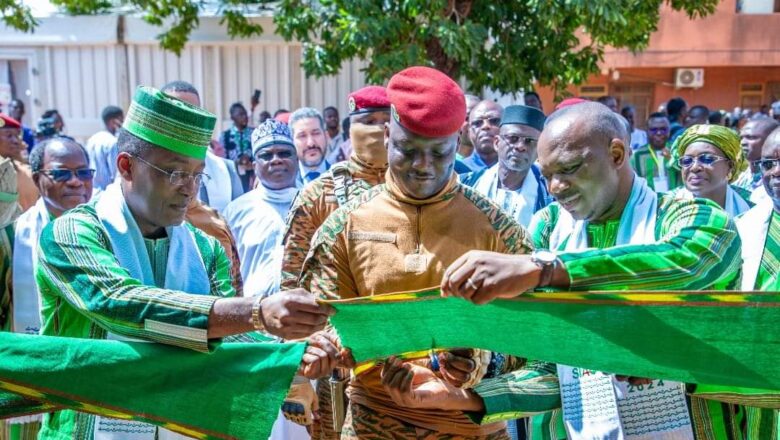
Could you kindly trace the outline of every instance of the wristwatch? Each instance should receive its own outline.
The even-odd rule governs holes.
[[[251,313],[252,323],[253,326],[256,331],[264,331],[265,329],[263,323],[262,316],[262,310],[261,303],[263,299],[263,295],[258,295],[254,301],[253,301]]]
[[[553,273],[558,261],[557,256],[554,252],[544,249],[541,249],[531,252],[531,260],[541,268],[541,272],[538,287],[545,287],[549,286],[552,280]]]

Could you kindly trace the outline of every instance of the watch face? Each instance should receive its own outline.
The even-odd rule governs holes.
[[[532,258],[542,263],[553,263],[557,257],[555,253],[549,250],[538,250],[532,253]]]

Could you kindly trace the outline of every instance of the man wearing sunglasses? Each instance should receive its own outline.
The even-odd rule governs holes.
[[[39,292],[35,279],[35,264],[39,253],[38,244],[41,232],[46,225],[66,212],[91,200],[95,170],[90,168],[89,158],[85,149],[73,140],[66,138],[51,138],[37,144],[32,151],[29,158],[33,179],[41,195],[36,204],[19,217],[15,225],[13,248],[12,290],[13,294],[13,332],[37,335],[41,326]],[[22,438],[37,434],[41,418],[37,416],[33,419],[27,418],[14,421],[16,431],[23,433]]]
[[[213,347],[208,342],[219,338],[259,330],[290,339],[303,338],[324,327],[331,310],[317,304],[308,292],[300,290],[264,297],[236,297],[229,277],[230,263],[221,244],[184,221],[187,210],[204,178],[204,158],[216,121],[213,114],[149,87],[138,87],[118,137],[117,170],[122,179],[108,188],[96,200],[71,210],[45,227],[41,235],[36,279],[41,295],[42,334],[93,339],[141,339],[207,352]],[[82,432],[91,437],[106,438],[121,432],[134,432],[133,438],[139,440],[170,438],[164,429],[137,422],[112,420],[65,410],[45,415],[39,439],[71,438]]]
[[[780,128],[776,128],[767,138],[761,149],[761,157],[753,164],[761,173],[761,183],[768,196],[768,200],[761,202],[738,218],[736,222],[742,243],[742,271],[741,290],[746,291],[753,290],[771,292],[780,292]],[[751,408],[748,414],[752,416],[746,421],[752,426],[778,426],[778,410]],[[749,438],[769,438],[765,432]]]
[[[599,103],[582,103],[558,111],[549,117],[539,140],[539,162],[552,194],[558,200],[535,215],[530,229],[537,249],[536,257],[472,251],[462,256],[447,269],[441,283],[444,295],[462,297],[478,304],[485,304],[497,298],[510,298],[539,287],[585,291],[618,290],[735,289],[740,278],[740,244],[733,221],[723,210],[703,199],[679,199],[667,194],[656,194],[629,168],[629,138],[624,121]],[[653,379],[654,387],[643,386],[640,393],[624,394],[623,377],[616,377],[595,386],[591,391],[626,396],[622,402],[597,411],[578,393],[562,395],[563,406],[585,409],[571,412],[564,420],[569,440],[624,437],[620,408],[628,408],[637,399],[655,399],[660,384]],[[662,435],[677,435],[681,438],[691,438],[694,429],[699,438],[708,438],[709,432],[725,432],[726,426],[739,426],[731,416],[744,413],[744,407],[725,404],[710,405],[707,400],[694,397],[690,399],[691,421],[686,410],[680,414],[684,422],[670,434],[664,421],[677,418],[669,406],[656,407],[654,415],[643,420],[647,438],[658,438]],[[545,393],[540,387],[525,395],[520,392],[529,377],[510,374],[480,384],[474,390],[483,400],[487,417],[497,413],[540,412],[542,404],[555,404],[554,400],[544,400]],[[579,388],[587,378],[574,372],[574,367],[549,365],[546,381],[535,380],[548,386],[547,392],[556,396],[562,389]],[[686,400],[683,384],[665,381],[661,390],[671,392],[682,405]],[[628,378],[630,385],[649,384],[651,379]],[[548,433],[556,432],[554,416],[551,424],[544,429]],[[749,423],[744,430],[763,429]],[[739,438],[769,438],[760,434]],[[599,374],[589,375],[597,380]]]
[[[670,130],[670,124],[668,118],[662,113],[652,113],[648,120],[648,129],[649,143],[635,150],[630,159],[631,166],[639,177],[646,179],[648,186],[656,192],[666,192],[674,189],[682,185],[680,173],[674,166],[669,142]]]
[[[527,227],[534,213],[548,205],[552,200],[547,191],[546,184],[537,165],[534,164],[537,156],[536,149],[539,135],[543,128],[545,117],[543,113],[535,108],[522,105],[506,106],[501,120],[499,134],[495,139],[495,148],[498,154],[498,163],[490,168],[462,176],[461,181],[466,185],[472,186],[492,200],[509,213],[522,225]]]
[[[770,134],[763,146],[760,158],[755,162],[755,166],[761,171],[761,182],[771,201],[762,203],[753,208],[737,220],[737,224],[743,244],[742,252],[744,264],[743,269],[742,290],[776,291],[780,290],[780,240],[780,127]]]
[[[495,146],[495,139],[498,135],[503,109],[499,104],[491,100],[483,100],[473,108],[469,114],[469,135],[474,148],[473,153],[462,161],[472,172],[478,172],[495,165],[498,161],[498,155]]]

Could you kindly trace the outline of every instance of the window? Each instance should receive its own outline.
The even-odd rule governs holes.
[[[591,99],[595,100],[600,97],[608,94],[607,85],[584,85],[579,87],[579,97]]]
[[[758,111],[764,102],[764,92],[765,88],[763,83],[744,83],[740,85],[739,91],[740,101],[740,107],[743,109],[747,109],[755,111]]]

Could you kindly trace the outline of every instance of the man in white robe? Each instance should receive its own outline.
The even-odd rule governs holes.
[[[297,193],[296,181],[298,173],[298,161],[294,144],[288,126],[270,118],[256,128],[252,135],[252,146],[255,173],[259,181],[257,187],[229,204],[223,213],[236,240],[241,264],[241,274],[244,281],[245,296],[268,295],[277,291],[279,287],[282,262],[282,240],[284,236],[286,216]]]
[[[537,157],[536,145],[545,121],[544,113],[535,108],[522,105],[513,105],[505,108],[501,119],[499,133],[494,142],[495,148],[498,154],[498,163],[484,170],[467,174],[462,179],[464,184],[471,186],[488,197],[516,219],[523,226],[528,227],[534,213],[548,205],[552,200],[547,191],[546,182],[535,162]]]

